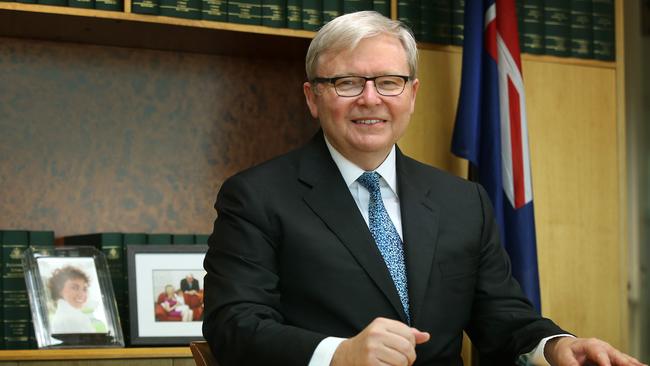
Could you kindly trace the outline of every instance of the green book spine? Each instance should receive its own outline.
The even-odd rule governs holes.
[[[159,0],[134,0],[131,5],[133,13],[143,14],[158,15],[159,13]]]
[[[614,5],[614,0],[593,0],[592,6],[593,6],[592,14],[593,28],[593,55],[595,59],[609,61],[615,61],[615,36]]]
[[[416,38],[421,41],[426,42],[433,43],[433,28],[434,24],[433,13],[433,1],[420,1],[419,18],[419,34],[416,35]]]
[[[391,16],[390,11],[391,13],[390,4],[390,0],[373,0],[373,10],[383,15],[388,18],[392,17]]]
[[[373,0],[343,0],[343,10],[344,14],[360,11],[367,10],[373,10]]]
[[[207,245],[210,234],[195,234],[194,237],[194,243],[196,244]]]
[[[228,4],[227,0],[202,0],[202,19],[207,20],[226,22],[227,20],[228,8]]]
[[[201,19],[201,4],[202,0],[159,0],[160,15],[180,18],[193,19]]]
[[[520,49],[521,52],[523,52],[523,42],[524,44],[523,36],[523,32],[524,26],[523,22],[524,14],[523,0],[516,0],[515,3],[516,14],[517,20],[518,30],[518,34]]]
[[[451,44],[451,0],[432,0],[431,2],[430,8],[426,9],[422,8],[421,17],[430,17],[431,31],[431,38],[430,42],[441,44]],[[426,32],[422,30],[423,37],[426,37]],[[421,5],[427,2],[426,1],[422,1]],[[426,15],[427,10],[431,15]]]
[[[402,22],[410,28],[417,40],[420,34],[420,0],[398,0],[397,7],[397,19]]]
[[[41,247],[54,247],[54,231],[29,231],[28,236],[28,243],[30,246]]]
[[[123,0],[95,0],[95,9],[101,10],[116,11],[121,11],[123,10],[124,6]]]
[[[566,57],[570,55],[570,45],[569,41],[570,33],[570,3],[565,0],[544,0],[544,44],[545,54]]]
[[[570,53],[571,57],[582,58],[588,59],[593,57],[593,45],[592,2],[591,0],[571,0],[570,45]]]
[[[323,0],[322,19],[323,24],[325,24],[339,16],[343,13],[343,5],[342,0]]]
[[[450,38],[451,44],[461,46],[463,45],[464,33],[464,16],[465,0],[451,0],[450,8],[451,16]]]
[[[124,282],[124,272],[128,269],[124,267],[123,235],[119,233],[95,233],[91,234],[68,236],[63,239],[66,246],[92,246],[102,251],[105,256],[109,268],[109,272],[120,317],[124,314],[126,301],[125,290],[127,286]]]
[[[194,235],[192,234],[173,234],[172,237],[172,244],[179,245],[195,244],[194,243]]]
[[[287,27],[293,29],[302,29],[302,0],[287,0]]]
[[[315,31],[319,29],[322,24],[322,17],[321,19],[323,0],[303,0],[302,5],[302,28],[306,30]]]
[[[286,27],[286,0],[263,0],[262,5],[262,25],[271,27],[282,28]]]
[[[262,21],[262,0],[228,0],[228,21],[234,23],[244,24],[261,25]]]
[[[68,5],[69,7],[88,8],[94,8],[95,6],[95,0],[68,0]]]
[[[43,5],[51,5],[62,6],[66,6],[68,5],[68,1],[66,0],[38,0],[37,3]]]
[[[157,234],[148,234],[147,237],[147,244],[150,245],[171,245],[172,243],[172,235],[170,234],[159,233]]]
[[[15,2],[24,3],[37,3],[37,0],[15,0]]]
[[[522,51],[531,54],[544,54],[544,15],[543,0],[523,0],[523,43],[521,46]]]
[[[23,252],[28,248],[28,232],[20,230],[7,230],[3,232],[1,247],[4,266],[2,274],[2,302],[4,341],[4,345],[5,349],[29,349],[29,326],[31,323],[31,316],[22,263]]]

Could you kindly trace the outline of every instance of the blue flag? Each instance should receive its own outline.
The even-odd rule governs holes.
[[[476,173],[472,178],[482,184],[487,191],[492,201],[503,244],[511,259],[512,273],[536,309],[541,312],[530,163],[526,120],[525,97],[521,66],[516,14],[514,0],[466,0],[461,88],[451,150],[455,155],[467,159]]]

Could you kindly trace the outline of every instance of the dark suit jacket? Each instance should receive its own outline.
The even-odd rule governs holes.
[[[192,290],[199,291],[200,289],[198,280],[194,278],[192,280],[192,284],[188,283],[187,279],[183,278],[180,283],[180,287],[182,291],[188,291]]]
[[[319,342],[326,336],[351,337],[361,331],[377,316],[406,321],[397,292],[368,228],[326,147],[320,132],[310,143],[300,149],[233,176],[223,184],[215,206],[218,212],[204,264],[206,268],[204,334],[222,365],[306,365]],[[417,365],[461,365],[462,330],[466,330],[475,345],[498,365],[512,364],[517,355],[530,351],[543,337],[564,332],[550,321],[537,316],[511,276],[509,260],[500,243],[488,196],[481,187],[410,159],[397,150],[396,163],[412,321],[412,326],[431,333],[431,341],[417,347]]]

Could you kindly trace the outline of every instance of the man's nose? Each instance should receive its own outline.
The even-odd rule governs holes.
[[[364,88],[361,94],[358,99],[359,104],[374,105],[381,103],[381,98],[379,93],[377,92],[375,82],[372,80],[367,80]]]

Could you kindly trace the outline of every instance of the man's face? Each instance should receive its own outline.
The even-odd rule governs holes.
[[[83,307],[87,300],[88,285],[83,279],[77,278],[67,279],[61,291],[61,297],[69,304],[73,307],[79,309]]]
[[[332,85],[304,83],[304,91],[312,116],[320,120],[321,126],[330,143],[349,160],[356,162],[361,155],[386,156],[395,142],[402,136],[407,127],[414,108],[419,81],[416,79],[407,83],[402,94],[395,96],[383,96],[377,93],[373,82],[368,81],[361,95],[354,97],[339,97]],[[356,48],[337,53],[325,53],[318,60],[317,77],[360,76],[371,77],[385,75],[410,75],[405,51],[397,38],[385,34],[363,39]]]

